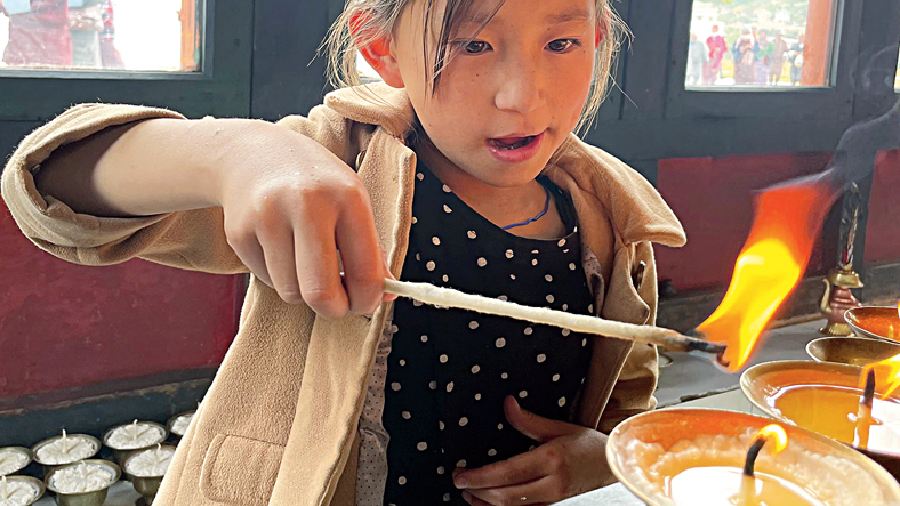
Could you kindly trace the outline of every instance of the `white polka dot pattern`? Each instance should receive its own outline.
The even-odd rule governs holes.
[[[505,422],[504,399],[511,394],[526,409],[551,418],[569,420],[571,401],[578,395],[591,353],[581,334],[574,339],[563,339],[562,329],[450,309],[436,308],[400,298],[394,305],[394,319],[400,328],[393,341],[384,388],[384,424],[391,436],[387,448],[388,473],[381,483],[386,487],[383,500],[363,501],[358,504],[461,504],[458,490],[451,483],[453,469],[479,467],[526,452],[532,441]],[[400,279],[436,284],[517,303],[585,314],[591,301],[585,274],[580,268],[580,239],[574,233],[549,241],[523,238],[501,230],[476,213],[425,167],[419,167],[412,211],[417,219],[410,232],[408,251]],[[570,203],[560,207],[560,215],[573,212]],[[562,220],[574,230],[569,217]]]

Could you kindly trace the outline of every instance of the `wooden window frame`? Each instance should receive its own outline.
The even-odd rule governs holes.
[[[254,0],[204,0],[200,13],[202,66],[198,72],[67,71],[0,70],[0,93],[4,98],[4,105],[0,109],[0,122],[39,122],[46,121],[73,104],[85,102],[127,103],[139,102],[171,108],[190,116],[201,116],[205,115],[247,117],[250,112],[250,90],[252,57]]]

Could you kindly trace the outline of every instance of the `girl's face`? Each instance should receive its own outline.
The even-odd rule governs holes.
[[[432,93],[430,84],[439,27],[422,32],[426,1],[414,1],[405,10],[396,24],[390,44],[391,59],[381,70],[387,70],[387,83],[405,88],[421,123],[432,142],[442,154],[464,172],[494,186],[517,186],[533,180],[543,169],[552,155],[577,125],[588,96],[593,75],[595,52],[599,39],[595,0],[507,0],[485,26],[483,20],[497,7],[494,2],[476,1],[471,13],[475,19],[462,21],[450,43],[454,53],[443,69],[437,89]],[[446,0],[438,0],[435,7],[434,19],[441,20]]]

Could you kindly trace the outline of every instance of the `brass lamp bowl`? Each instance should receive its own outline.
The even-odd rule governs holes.
[[[844,315],[845,320],[851,328],[857,335],[870,338],[894,341],[900,341],[900,315],[897,307],[867,306],[860,306],[846,311]]]
[[[45,476],[49,475],[52,471],[83,459],[80,459],[70,463],[62,464],[49,464],[41,461],[38,455],[41,448],[58,440],[62,439],[62,436],[54,436],[39,442],[32,447],[33,461],[42,465]],[[97,455],[102,447],[102,443],[96,438],[92,436],[84,434],[69,434],[68,438],[75,438],[87,440],[93,447],[93,453],[87,458],[92,458]]]
[[[53,491],[56,495],[56,501],[58,506],[103,506],[105,501],[110,487],[117,482],[118,482],[121,476],[121,468],[113,462],[100,459],[89,459],[59,467],[49,472],[45,478],[46,489]],[[114,476],[110,484],[106,487],[99,490],[82,493],[62,493],[53,489],[50,485],[53,475],[68,467],[78,466],[82,462],[89,464],[96,464],[110,467],[114,472]]]
[[[773,422],[769,419],[739,412],[711,409],[693,409],[675,408],[646,412],[625,420],[610,433],[606,448],[606,455],[614,475],[634,494],[649,506],[673,506],[677,503],[665,493],[663,484],[655,484],[647,477],[646,470],[660,461],[651,454],[641,454],[649,445],[660,445],[665,452],[670,452],[675,445],[708,437],[738,438],[749,430],[756,431]],[[900,485],[883,469],[861,454],[833,440],[787,423],[784,428],[788,436],[788,452],[793,443],[816,455],[837,457],[844,463],[872,477],[872,481],[888,504],[900,504]],[[742,467],[744,462],[738,462],[735,466]],[[835,473],[841,471],[833,468],[829,471]],[[820,463],[822,459],[815,459],[816,464]],[[817,465],[813,472],[819,472]]]
[[[839,363],[790,360],[761,363],[747,369],[741,374],[740,385],[745,396],[757,409],[783,423],[794,425],[798,423],[784,415],[774,407],[773,398],[786,388],[798,385],[826,385],[851,388],[858,388],[863,367]],[[900,478],[900,453],[888,451],[854,448],[877,462],[896,478]],[[840,441],[848,446],[852,447],[852,443]],[[810,406],[810,412],[814,412],[814,407]]]
[[[900,353],[900,343],[889,342],[884,340],[859,337],[824,337],[815,339],[809,342],[806,347],[807,354],[815,360],[821,362],[832,362],[858,366],[862,366],[887,359]]]
[[[155,497],[159,490],[164,475],[154,476],[140,476],[132,474],[128,471],[129,467],[129,460],[137,456],[138,452],[134,452],[125,459],[122,467],[127,478],[133,485],[136,491],[143,496],[145,505],[149,506],[153,504]],[[161,447],[170,449],[175,452],[176,446],[169,444],[162,444]]]
[[[181,434],[175,430],[175,425],[177,420],[182,417],[190,416],[192,417],[196,415],[196,410],[191,410],[176,414],[169,419],[166,426],[169,434],[180,439],[185,435]]]
[[[158,440],[150,444],[136,448],[131,448],[125,449],[121,448],[117,448],[109,444],[109,439],[113,431],[120,427],[130,425],[126,424],[113,427],[109,429],[104,433],[102,438],[104,445],[113,450],[114,458],[115,462],[121,466],[127,458],[137,452],[154,447],[158,444],[163,443],[168,437],[168,431],[166,427],[156,422],[138,420],[138,424],[152,426],[161,430],[161,434]]]
[[[38,491],[33,501],[29,502],[26,506],[33,504],[39,500],[45,494],[46,490],[45,484],[39,479],[29,476],[6,475],[8,483],[20,482],[27,483]]]

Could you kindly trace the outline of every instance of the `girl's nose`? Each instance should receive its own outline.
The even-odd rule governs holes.
[[[542,100],[539,72],[532,64],[515,64],[506,66],[506,70],[499,74],[499,84],[495,98],[495,105],[500,110],[521,113],[529,113],[539,108]]]

